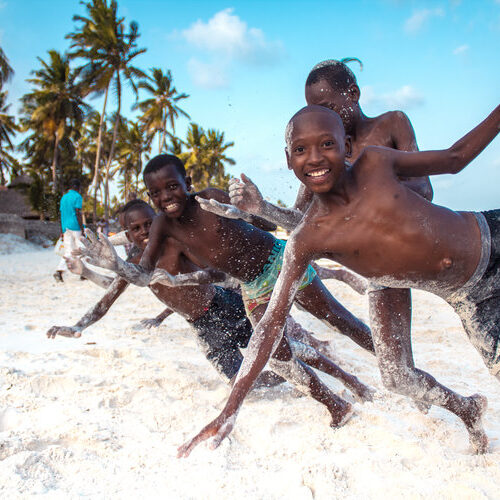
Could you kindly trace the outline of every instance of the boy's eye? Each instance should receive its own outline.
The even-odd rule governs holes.
[[[174,190],[177,189],[178,185],[179,184],[171,184],[169,187],[170,190]]]
[[[296,153],[301,153],[305,151],[305,148],[302,146],[299,146],[295,147],[293,151]]]
[[[325,147],[332,147],[334,145],[334,141],[330,140],[328,140],[323,143]]]

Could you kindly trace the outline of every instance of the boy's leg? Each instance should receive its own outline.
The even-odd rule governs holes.
[[[319,319],[327,322],[341,333],[348,336],[363,348],[374,353],[374,348],[370,328],[352,314],[333,297],[318,277],[315,277],[311,284],[296,293],[296,302],[307,311]]]
[[[269,360],[269,367],[277,374],[281,376],[291,383],[302,392],[310,396],[319,402],[326,406],[332,417],[331,426],[335,427],[343,425],[349,418],[353,411],[351,405],[333,393],[324,385],[310,367],[294,357],[285,334]],[[262,304],[255,308],[249,317],[255,326],[263,315],[266,309],[266,305]]]
[[[374,391],[364,384],[356,377],[344,371],[335,363],[328,358],[324,356],[311,346],[289,338],[289,343],[294,356],[308,365],[342,381],[344,385],[352,391],[358,401],[363,402],[372,400]]]
[[[470,442],[477,453],[484,453],[488,445],[488,440],[482,425],[482,416],[486,409],[486,398],[477,394],[469,397],[463,397],[437,382],[431,375],[415,367],[413,357],[411,343],[411,332],[405,327],[405,319],[408,315],[408,307],[406,301],[399,301],[398,289],[386,289],[369,293],[370,315],[377,358],[383,382],[388,389],[426,403],[443,407],[458,416],[464,423],[469,433]]]
[[[369,284],[367,279],[342,267],[339,269],[331,269],[316,265],[313,266],[318,274],[319,280],[333,279],[340,281],[350,286],[353,290],[362,295],[366,294]]]
[[[322,341],[315,338],[313,334],[304,328],[297,322],[293,318],[290,314],[287,318],[286,329],[289,340],[292,339],[312,347],[318,352],[322,354],[326,357],[332,360],[337,359],[328,341]]]

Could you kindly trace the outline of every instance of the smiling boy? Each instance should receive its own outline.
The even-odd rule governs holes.
[[[80,253],[90,258],[90,263],[113,270],[130,282],[144,286],[149,284],[155,266],[161,254],[162,247],[167,238],[174,238],[200,265],[220,270],[242,282],[243,296],[249,317],[256,324],[266,309],[281,263],[284,244],[268,233],[243,220],[230,220],[206,211],[201,208],[197,198],[214,199],[224,203],[229,201],[228,194],[216,189],[207,189],[196,195],[190,193],[190,180],[181,161],[173,155],[159,155],[150,161],[144,171],[144,179],[151,199],[162,215],[154,219],[149,240],[138,267],[120,260],[106,239],[86,241]],[[352,406],[331,392],[308,366],[295,356],[286,336],[280,335],[273,349],[270,368],[307,394],[326,406],[332,417],[332,426],[342,425],[352,413]],[[318,318],[326,321],[366,349],[374,352],[369,328],[336,301],[316,276],[313,268],[304,270],[296,299],[299,304]],[[252,217],[251,222],[260,222]]]
[[[333,259],[382,286],[419,288],[441,295],[455,308],[473,345],[478,349],[491,373],[498,376],[500,367],[500,210],[483,213],[456,212],[431,203],[406,187],[398,178],[459,172],[495,138],[500,128],[500,105],[483,122],[447,150],[408,153],[380,147],[367,147],[352,166],[345,161],[351,142],[346,138],[341,119],[335,112],[319,106],[308,106],[297,113],[288,124],[286,136],[287,160],[301,182],[314,193],[313,201],[300,224],[292,234],[286,249],[283,265],[270,306],[256,328],[248,350],[253,354],[245,358],[241,371],[246,377],[238,377],[226,405],[220,415],[180,449],[180,456],[187,456],[198,443],[214,435],[216,446],[229,434],[249,386],[265,364],[290,308],[302,273],[312,259],[324,257]],[[369,293],[371,322],[378,363],[384,384],[390,389],[431,405],[438,405],[457,415],[465,424],[473,450],[483,454],[488,448],[488,440],[482,426],[482,418],[487,406],[486,398],[479,395],[464,397],[450,390],[413,364],[410,333],[400,327],[400,318],[393,313],[391,299],[378,290]]]

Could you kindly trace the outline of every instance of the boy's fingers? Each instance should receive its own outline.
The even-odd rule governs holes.
[[[91,243],[96,244],[98,241],[97,237],[95,235],[90,229],[86,228],[85,231],[85,233],[87,237],[90,241]]]
[[[241,173],[241,177],[242,181],[246,184],[254,185],[254,184],[250,178],[248,177],[243,173]]]
[[[177,457],[180,458],[187,458],[190,454],[193,449],[200,443],[204,441],[213,435],[213,432],[204,429],[196,436],[185,444],[178,448],[178,452]]]

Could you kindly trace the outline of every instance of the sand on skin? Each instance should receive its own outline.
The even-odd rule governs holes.
[[[341,429],[331,431],[327,412],[308,398],[301,397],[288,385],[252,393],[247,399],[232,434],[215,453],[202,444],[185,460],[175,459],[177,447],[219,413],[229,391],[199,351],[186,322],[175,314],[156,330],[145,332],[131,329],[140,319],[158,314],[162,308],[149,291],[131,287],[106,317],[77,340],[59,338],[50,342],[44,334],[52,324],[73,324],[103,292],[71,276],[60,286],[50,277],[59,259],[52,251],[25,247],[22,253],[0,255],[1,290],[0,335],[0,497],[21,499],[38,493],[50,498],[74,498],[86,495],[96,498],[172,497],[183,498],[321,498],[498,498],[500,483],[500,384],[488,374],[477,353],[468,342],[457,317],[443,301],[427,293],[414,292],[414,351],[418,366],[428,370],[441,381],[465,395],[480,391],[490,399],[485,426],[491,441],[491,453],[479,457],[470,454],[466,432],[456,417],[436,407],[426,416],[419,413],[407,399],[383,390],[374,358],[305,313],[293,311],[296,318],[323,339],[330,339],[342,365],[378,390],[374,403],[355,405],[356,416]],[[367,301],[340,283],[327,281],[332,293],[356,314],[367,320]],[[334,391],[343,392],[342,386],[330,377],[323,377]]]

